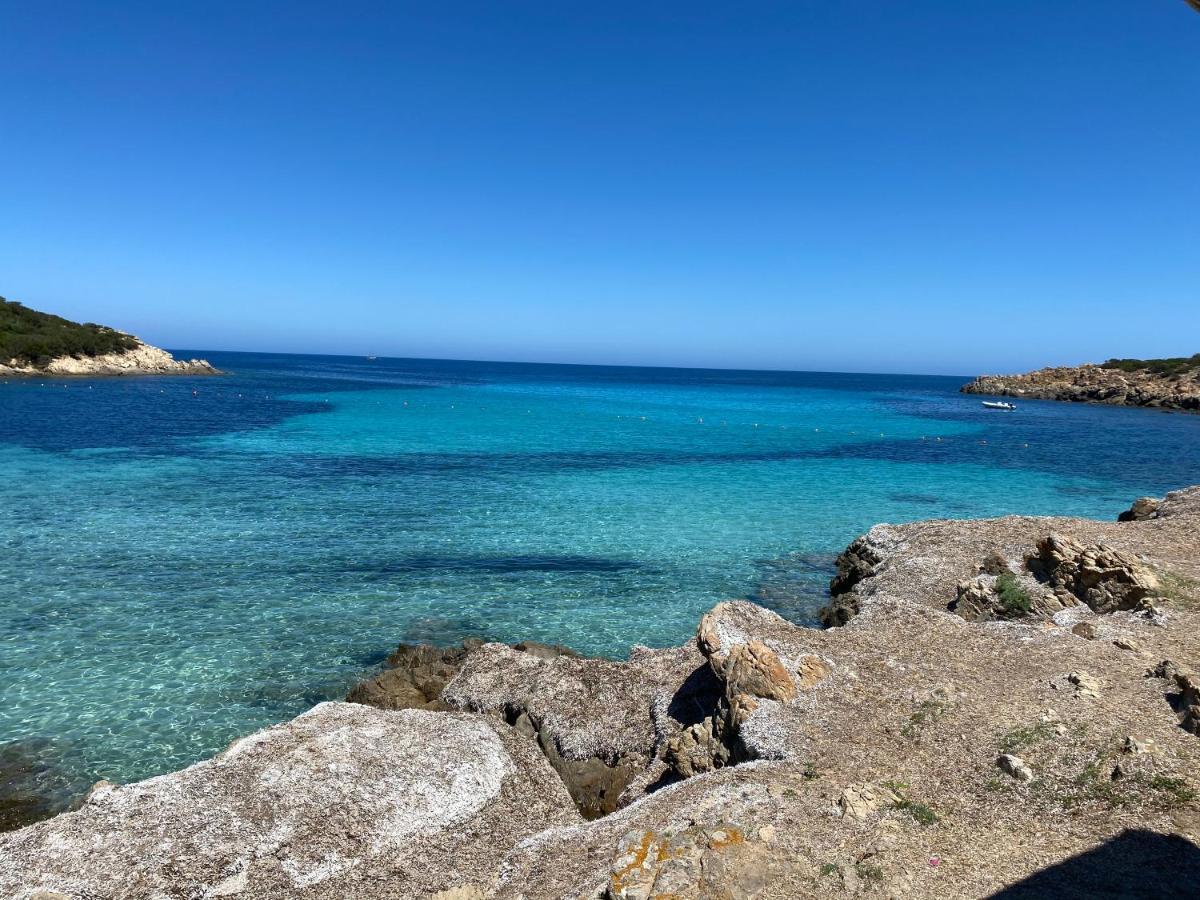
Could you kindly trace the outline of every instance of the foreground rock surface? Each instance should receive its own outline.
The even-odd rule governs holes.
[[[129,788],[102,788],[82,810],[0,837],[0,890],[28,900],[39,887],[70,897],[421,897],[521,900],[690,898],[905,897],[1195,897],[1200,871],[1200,580],[1200,488],[1158,500],[1149,517],[1120,522],[1026,517],[877,526],[855,543],[838,585],[838,628],[804,630],[749,602],[721,603],[702,618],[695,643],[672,649],[633,648],[628,662],[583,659],[498,644],[470,644],[452,651],[397,652],[397,673],[355,693],[366,705],[332,704],[236,745],[216,760]],[[988,586],[1005,575],[1038,596],[1028,611],[973,622],[950,610],[964,582]]]
[[[1174,376],[1162,375],[1147,370],[1127,371],[1088,364],[1076,367],[1050,367],[1019,375],[982,375],[960,389],[965,393],[1082,402],[1200,411],[1200,369]]]
[[[504,726],[498,729],[479,717],[420,711],[385,712],[353,704],[327,703],[294,720],[239,740],[219,756],[177,773],[122,787],[100,783],[79,810],[0,838],[0,896],[22,898],[83,897],[414,897],[492,879],[504,855],[516,842],[552,824],[570,825],[579,819],[561,784],[539,752]]]
[[[66,356],[55,358],[43,366],[21,363],[15,360],[0,364],[0,377],[21,376],[111,376],[134,375],[212,375],[221,373],[207,361],[202,359],[176,360],[168,351],[140,342],[137,347],[125,352],[104,354],[91,357],[85,356]]]

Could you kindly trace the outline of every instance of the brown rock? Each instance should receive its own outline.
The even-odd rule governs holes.
[[[831,671],[828,665],[820,657],[810,654],[801,658],[797,667],[797,672],[799,676],[799,686],[804,689],[809,689],[829,676]]]
[[[723,767],[729,764],[731,759],[731,750],[722,735],[725,727],[720,718],[711,716],[684,729],[669,740],[663,759],[673,772],[684,778]]]
[[[715,674],[719,677],[723,674],[727,653],[727,649],[723,648],[717,625],[718,620],[716,615],[710,611],[701,618],[697,631],[697,644],[700,651],[706,658]]]
[[[959,583],[956,587],[956,596],[949,606],[951,610],[968,621],[977,622],[991,621],[998,617],[997,599],[990,585],[984,584],[980,579],[971,579]]]
[[[377,675],[360,682],[348,694],[345,700],[384,709],[417,709],[446,710],[453,708],[440,699],[443,689],[457,674],[469,655],[484,644],[479,639],[467,639],[459,647],[441,648],[425,644],[400,644],[387,660],[388,668]],[[556,645],[547,645],[532,641],[523,641],[513,645],[513,649],[526,653],[538,659],[548,660],[563,656],[578,657],[571,649]]]
[[[1030,569],[1046,578],[1054,587],[1065,589],[1099,613],[1136,609],[1159,588],[1158,580],[1146,566],[1135,558],[1103,544],[1084,545],[1069,537],[1052,533],[1038,542],[1036,555],[1029,560]]]
[[[996,576],[1012,572],[1008,562],[1003,555],[998,552],[994,551],[986,555],[979,568],[981,573]]]
[[[756,639],[744,644],[738,644],[729,653],[724,668],[727,695],[731,697],[741,694],[784,702],[794,699],[797,693],[795,684],[778,655],[762,642]]]
[[[1180,704],[1183,710],[1183,718],[1181,725],[1193,734],[1200,735],[1200,676],[1193,672],[1179,672],[1174,675],[1180,692]]]
[[[1154,517],[1161,502],[1158,498],[1143,497],[1135,500],[1130,509],[1119,514],[1118,521],[1124,522],[1131,521],[1140,521],[1150,519]]]
[[[441,692],[449,681],[455,676],[468,654],[482,644],[478,641],[469,641],[458,647],[445,649],[424,645],[401,644],[388,660],[388,668],[379,674],[360,682],[348,694],[345,700],[384,709],[448,709],[440,700]]]

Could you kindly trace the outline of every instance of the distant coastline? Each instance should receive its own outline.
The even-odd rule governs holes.
[[[161,375],[166,374],[197,375],[221,374],[208,361],[203,359],[177,360],[168,352],[143,342],[137,337],[107,326],[74,322],[58,316],[31,309],[20,303],[0,297],[0,377]]]
[[[960,388],[963,393],[1155,408],[1200,412],[1200,354],[1187,358],[1162,359],[1154,360],[1115,359],[1099,365],[1089,364],[1073,367],[1049,367],[1018,375],[982,375]]]

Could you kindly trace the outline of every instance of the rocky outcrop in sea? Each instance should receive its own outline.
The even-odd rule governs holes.
[[[554,647],[470,642],[457,648],[399,647],[386,668],[339,701],[237,741],[215,759],[134,785],[98,784],[79,810],[0,836],[0,895],[30,900],[103,897],[285,898],[592,898],[1003,897],[1085,896],[1192,897],[1200,879],[1200,487],[1137,506],[1122,522],[1026,517],[876,526],[842,554],[825,629],[804,629],[744,600],[721,603],[702,617],[695,641],[667,650],[634,647],[627,662],[581,658]]]
[[[44,365],[36,365],[18,360],[9,360],[7,364],[0,363],[0,377],[21,376],[113,376],[136,375],[212,375],[221,373],[205,359],[177,360],[168,351],[140,342],[138,346],[128,351],[90,356],[63,356],[51,360]]]
[[[1175,375],[1159,374],[1149,370],[1129,371],[1089,364],[1075,367],[1051,367],[1020,375],[982,375],[960,389],[965,393],[1082,402],[1200,411],[1200,370],[1195,369]]]

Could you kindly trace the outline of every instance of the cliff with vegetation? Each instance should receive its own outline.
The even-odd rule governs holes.
[[[33,310],[18,302],[0,298],[0,377],[40,375],[215,374],[216,370],[205,360],[176,360],[167,352],[142,342],[134,336],[94,323],[76,323],[58,316]]]
[[[988,375],[979,377],[961,389],[964,393],[1137,406],[1200,411],[1200,353],[1189,357],[1145,360],[1133,359],[1113,359],[1100,365],[1088,364],[1075,367],[1051,367],[1020,375]]]
[[[866,896],[902,898],[1193,897],[1200,877],[1200,575],[1200,487],[1138,502],[1118,522],[1026,517],[875,526],[841,555],[823,630],[801,628],[750,602],[721,603],[701,618],[695,642],[671,649],[634,648],[627,662],[580,658],[559,648],[474,642],[452,649],[404,646],[344,702],[321,704],[305,715],[237,741],[217,757],[177,773],[126,786],[99,783],[79,810],[0,836],[0,894],[25,900],[99,897],[354,898],[689,900]]]

